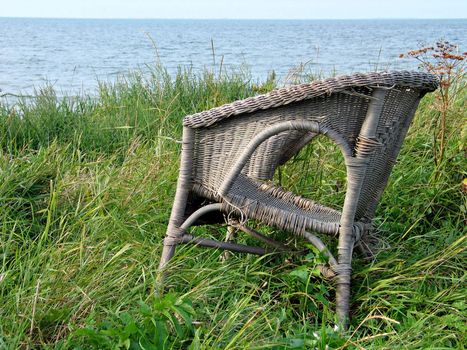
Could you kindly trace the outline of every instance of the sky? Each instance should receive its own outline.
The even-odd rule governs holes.
[[[0,17],[53,17],[76,18],[201,18],[212,19],[216,18],[249,19],[339,19],[380,18],[467,18],[467,0],[190,0],[18,0],[0,0]]]

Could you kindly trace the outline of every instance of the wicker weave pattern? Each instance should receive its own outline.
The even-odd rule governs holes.
[[[235,161],[252,138],[266,127],[282,121],[303,120],[315,121],[345,136],[350,148],[354,146],[361,125],[365,116],[368,99],[363,104],[361,95],[354,95],[343,93],[338,93],[328,96],[324,96],[268,110],[260,110],[244,115],[239,115],[231,119],[224,119],[212,126],[194,129],[195,135],[195,172],[194,177],[196,181],[216,188],[220,183]],[[295,146],[306,134],[309,138],[310,133],[303,131],[291,131],[274,136],[267,140],[260,146],[245,170],[251,176],[258,179],[270,179],[278,165],[284,161],[284,153]],[[347,118],[338,118],[343,114]],[[228,138],[229,142],[225,142]]]
[[[348,149],[354,149],[366,113],[372,90],[367,88],[355,88],[287,105],[266,110],[259,110],[230,119],[221,119],[217,123],[206,128],[195,128],[193,180],[209,189],[217,189],[230,170],[234,161],[239,157],[250,140],[267,126],[286,120],[304,120],[315,121],[344,136]],[[371,157],[369,177],[364,186],[363,193],[357,211],[357,220],[366,216],[372,217],[389,175],[420,97],[420,90],[396,87],[388,94],[378,131],[378,146]],[[314,136],[311,132],[293,130],[271,137],[258,147],[243,172],[253,178],[263,180],[271,179],[278,166],[288,158],[286,153],[291,149],[295,149],[292,155],[299,151],[300,141],[308,141]]]
[[[196,184],[193,189],[195,193],[203,197],[223,204],[222,208],[223,212],[239,217],[244,216],[245,219],[251,217],[264,223],[282,229],[292,231],[299,235],[303,235],[306,229],[334,235],[338,234],[339,230],[339,223],[341,215],[339,211],[327,207],[286,190],[268,183],[262,183],[245,176],[241,175],[233,185],[227,201],[224,201],[218,193],[211,191],[200,185]]]
[[[337,285],[336,308],[339,322],[344,328],[348,324],[352,254],[354,246],[370,227],[375,211],[420,99],[428,92],[435,90],[439,82],[431,73],[401,72],[359,74],[345,76],[279,89],[265,95],[253,97],[189,116],[184,119],[181,165],[176,194],[160,264],[161,270],[173,255],[176,244],[189,242],[201,245],[257,254],[265,252],[262,248],[215,241],[191,236],[185,231],[202,217],[213,211],[219,211],[242,222],[253,219],[304,237],[330,257],[331,267],[322,270],[334,274]],[[270,182],[277,168],[295,154],[318,134],[325,135],[338,145],[344,157],[347,171],[347,187],[344,205],[340,211],[322,205],[276,186]],[[318,237],[314,236],[310,231],[338,236],[338,258],[334,258]],[[272,244],[270,239],[254,233],[261,241]],[[245,227],[244,232],[249,233],[254,231]],[[281,243],[275,242],[274,247],[280,247]],[[198,207],[203,201],[209,204]]]
[[[324,80],[278,89],[267,94],[249,98],[206,111],[198,113],[185,117],[183,125],[194,128],[209,126],[223,119],[244,113],[249,113],[259,110],[264,110],[277,107],[323,95],[330,94],[351,88],[360,87],[390,87],[394,86],[415,88],[416,89],[428,92],[433,91],[437,88],[438,84],[437,78],[432,75],[419,72],[402,71],[396,72],[357,74],[346,76],[341,76]]]

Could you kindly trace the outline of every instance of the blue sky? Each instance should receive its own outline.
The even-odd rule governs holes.
[[[55,17],[78,18],[249,18],[302,19],[363,18],[467,18],[467,0],[287,0],[159,0],[0,0],[0,16],[7,17]]]

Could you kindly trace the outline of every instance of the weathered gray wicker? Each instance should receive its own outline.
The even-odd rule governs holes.
[[[252,219],[304,237],[329,257],[329,267],[322,267],[323,274],[336,277],[336,310],[339,324],[344,327],[348,325],[352,252],[355,244],[368,232],[378,203],[420,99],[428,92],[435,90],[438,84],[436,77],[427,73],[403,71],[384,73],[355,74],[277,89],[267,94],[245,99],[186,117],[183,122],[183,140],[180,171],[175,198],[160,263],[162,270],[173,255],[176,244],[193,243],[198,245],[263,255],[267,249],[191,236],[187,231],[191,225],[218,220],[219,212],[238,219],[229,223],[279,250],[287,249],[283,245],[245,226],[246,219]],[[345,160],[347,175],[347,190],[342,210],[338,211],[291,193],[266,181],[271,179],[277,167],[289,159],[318,134],[326,135],[338,145]],[[338,255],[336,260],[319,238],[309,231],[338,236]]]

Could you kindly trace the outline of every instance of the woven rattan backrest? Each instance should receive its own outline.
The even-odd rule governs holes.
[[[242,114],[207,127],[195,129],[194,166],[193,178],[196,182],[215,189],[219,186],[228,171],[241,154],[251,139],[266,127],[282,121],[302,119],[319,122],[343,134],[353,148],[365,115],[368,102],[364,94],[351,93],[345,92],[322,96],[284,106]],[[254,154],[243,171],[252,177],[264,180],[272,178],[277,167],[297,144],[305,146],[299,142],[305,137],[309,140],[308,133],[300,131],[289,131],[272,137],[263,143]],[[295,153],[301,149],[295,148]],[[369,93],[369,89],[364,92]]]

